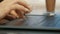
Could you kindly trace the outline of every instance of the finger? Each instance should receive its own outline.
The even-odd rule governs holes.
[[[12,17],[10,18],[16,19],[16,16],[11,15],[7,15],[8,17]]]
[[[30,10],[31,10],[31,6],[25,1],[19,0],[17,3],[21,5],[22,5]]]
[[[16,9],[24,12],[29,12],[29,10],[23,6],[18,4],[16,4],[12,6],[11,9],[15,9],[16,11]]]
[[[15,10],[13,10],[8,14],[15,16],[16,18],[20,18],[19,17]]]
[[[4,18],[8,20],[12,20],[16,19],[16,17],[12,15],[8,15]]]
[[[12,9],[15,10],[19,17],[20,18],[24,19],[24,16],[23,16],[25,12],[25,11],[29,11],[25,8],[26,7],[16,4],[11,6],[11,11]]]
[[[19,18],[24,19],[25,19],[25,17],[24,13],[21,12],[23,11],[16,10],[16,12],[19,16]]]

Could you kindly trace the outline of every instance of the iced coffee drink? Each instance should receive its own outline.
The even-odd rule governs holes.
[[[55,14],[54,15],[55,9],[55,1],[57,0],[46,0],[46,4],[47,12],[49,15],[50,16],[54,16]]]

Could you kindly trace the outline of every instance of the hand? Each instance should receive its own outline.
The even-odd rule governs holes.
[[[27,1],[21,0],[4,0],[4,1],[0,3],[0,19],[4,18],[6,16],[13,17],[13,15],[16,19],[16,17],[20,18],[24,18],[24,14],[29,13],[31,10],[30,4],[29,6],[26,2]]]

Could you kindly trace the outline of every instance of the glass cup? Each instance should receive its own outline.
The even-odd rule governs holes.
[[[55,10],[55,1],[57,0],[46,0],[46,5],[47,11],[49,14],[50,15],[56,15],[54,14]]]

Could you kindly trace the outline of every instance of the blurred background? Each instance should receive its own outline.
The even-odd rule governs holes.
[[[32,11],[30,14],[34,15],[32,14],[36,15],[34,14],[39,15],[43,15],[46,11],[46,5],[45,0],[27,0],[27,2],[31,5],[33,10]],[[60,11],[60,0],[56,0],[56,4],[55,11],[56,12]]]

